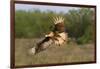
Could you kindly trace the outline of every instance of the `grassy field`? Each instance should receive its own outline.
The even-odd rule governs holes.
[[[34,55],[30,55],[29,52],[30,48],[32,48],[38,39],[15,39],[15,64],[16,66],[25,65],[45,64],[58,63],[64,63],[79,62],[83,62],[94,61],[94,50],[95,52],[94,48],[94,44],[92,43],[90,44],[78,45],[75,43],[73,43],[73,42],[66,45],[60,46],[53,46],[53,45],[44,51],[39,53],[40,54]]]

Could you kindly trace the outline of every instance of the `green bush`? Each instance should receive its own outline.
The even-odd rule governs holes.
[[[15,13],[15,34],[16,38],[32,38],[43,37],[45,33],[49,32],[51,29],[52,31],[53,25],[54,24],[52,18],[54,16],[63,16],[65,19],[65,26],[67,31],[66,32],[70,35],[67,35],[71,38],[73,38],[74,37],[77,41],[79,43],[87,43],[91,41],[93,41],[94,33],[94,29],[93,31],[94,25],[95,27],[93,20],[92,22],[92,18],[94,10],[92,9],[86,8],[82,8],[84,9],[71,10],[67,13],[57,13],[49,11],[45,12],[41,12],[40,10],[30,11],[25,11],[17,10]]]

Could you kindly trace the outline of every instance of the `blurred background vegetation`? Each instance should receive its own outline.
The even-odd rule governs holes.
[[[15,12],[15,37],[18,38],[38,38],[43,37],[45,33],[49,32],[51,29],[52,31],[52,29],[54,25],[52,18],[52,17],[57,16],[63,16],[65,18],[65,22],[63,23],[65,23],[66,31],[68,34],[68,35],[71,39],[75,39],[77,42],[77,43],[81,44],[85,43],[94,42],[95,30],[95,20],[94,9],[84,8],[79,9],[75,10],[76,9],[70,10],[66,13],[57,13],[50,11],[45,12],[41,12],[40,10],[29,11],[17,10]]]

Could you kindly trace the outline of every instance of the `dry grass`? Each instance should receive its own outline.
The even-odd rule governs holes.
[[[35,41],[39,40],[37,39],[16,39],[15,42],[15,64],[16,66],[23,65],[28,65],[43,64],[60,63],[64,63],[79,62],[83,62],[94,61],[94,44],[76,45],[78,44],[72,43],[71,43],[67,45],[59,46],[55,46],[53,45],[46,50],[42,52],[38,53],[40,54],[34,55],[30,55],[28,51],[29,51],[29,49],[33,47],[33,46],[36,42]]]

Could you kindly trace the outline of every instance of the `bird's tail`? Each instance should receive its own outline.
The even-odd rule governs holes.
[[[51,38],[49,37],[44,38],[43,40],[36,44],[37,45],[33,47],[33,53],[36,54],[42,51],[47,49],[52,43],[53,42]]]

